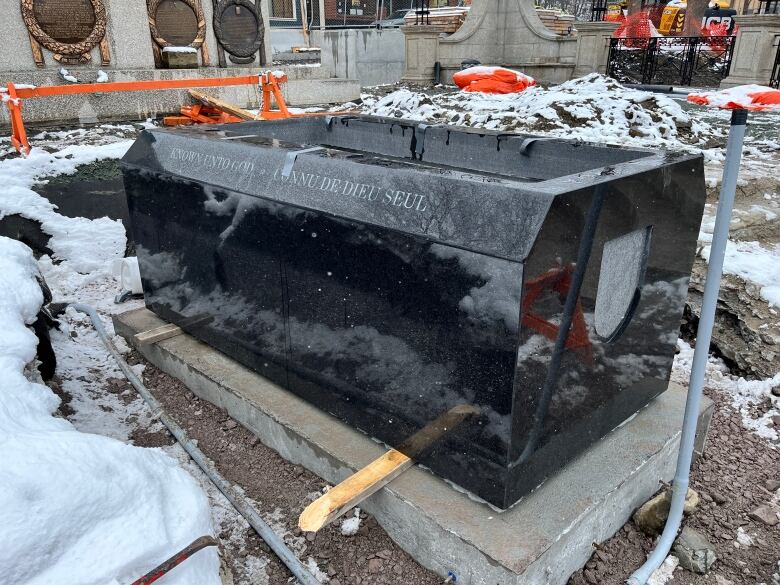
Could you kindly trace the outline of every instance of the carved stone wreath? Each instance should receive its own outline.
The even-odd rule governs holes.
[[[63,43],[54,39],[42,29],[34,13],[34,0],[21,0],[21,11],[24,22],[33,38],[42,46],[56,54],[74,57],[88,57],[91,50],[105,37],[107,20],[106,13],[102,0],[90,0],[95,14],[95,24],[90,34],[84,40],[77,43]]]
[[[219,42],[227,53],[240,58],[245,59],[253,58],[255,53],[259,50],[263,42],[263,25],[262,18],[255,5],[251,0],[219,0],[214,10],[213,25],[215,34]],[[257,33],[254,41],[250,44],[243,44],[239,45],[230,43],[225,40],[221,16],[229,6],[240,6],[248,10],[254,17],[257,23]]]
[[[194,48],[198,48],[204,43],[206,34],[206,24],[204,14],[198,0],[176,0],[184,3],[190,7],[196,15],[197,23],[197,32],[193,41],[188,46]],[[158,7],[165,0],[149,0],[148,9],[148,16],[151,35],[156,44],[162,47],[172,46],[172,44],[163,38],[158,31],[155,17]]]

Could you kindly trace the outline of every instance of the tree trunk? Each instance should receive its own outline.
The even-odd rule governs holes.
[[[704,13],[708,5],[709,0],[687,0],[687,6],[685,20],[684,36],[701,36],[701,26]]]

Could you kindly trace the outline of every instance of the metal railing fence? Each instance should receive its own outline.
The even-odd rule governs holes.
[[[611,38],[607,74],[623,83],[693,86],[700,87],[715,87],[728,75],[731,63],[735,36],[721,37],[681,37]]]

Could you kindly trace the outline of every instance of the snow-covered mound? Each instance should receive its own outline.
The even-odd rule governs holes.
[[[10,158],[0,162],[0,217],[17,214],[31,220],[40,222],[42,231],[50,235],[49,246],[54,252],[54,259],[66,262],[71,269],[80,273],[86,273],[107,268],[111,259],[123,256],[126,242],[121,222],[106,217],[93,220],[80,217],[67,217],[56,213],[56,206],[32,190],[33,185],[45,177],[73,173],[79,166],[107,158],[120,158],[132,144],[130,140],[98,145],[72,144],[53,154],[39,148],[34,148],[28,158]]]
[[[31,381],[37,371],[29,366],[36,354],[37,337],[25,326],[34,321],[44,298],[36,278],[40,271],[30,249],[16,241],[0,236],[0,463],[0,567],[2,583],[33,585],[110,585],[132,582],[196,538],[213,532],[208,500],[192,476],[162,450],[135,447],[108,437],[78,431],[70,422],[52,415],[61,401],[48,387]],[[52,154],[36,147],[28,159],[10,158],[0,161],[0,216],[18,214],[41,223],[42,230],[52,236],[49,242],[59,265],[46,258],[60,294],[78,293],[78,283],[85,284],[108,272],[111,259],[123,256],[126,241],[122,223],[108,219],[67,218],[57,213],[55,206],[30,189],[34,183],[46,176],[73,172],[78,165],[121,156],[131,143],[114,139],[104,144],[73,144]],[[207,549],[196,554],[164,579],[167,585],[219,585],[216,549]]]
[[[708,125],[689,116],[676,101],[662,95],[626,88],[614,80],[598,74],[591,74],[550,88],[530,87],[522,93],[499,95],[453,91],[423,92],[400,89],[380,99],[364,98],[364,113],[375,115],[512,132],[539,133],[588,141],[641,146],[662,146],[668,148],[683,148],[699,144],[712,136],[713,129]]]
[[[52,584],[103,585],[132,582],[196,538],[212,532],[208,501],[194,479],[173,459],[160,450],[135,447],[107,437],[78,432],[68,421],[52,416],[60,400],[47,386],[29,381],[24,368],[35,358],[37,338],[26,326],[34,321],[44,298],[36,278],[39,271],[30,249],[20,242],[0,236],[0,462],[0,543],[0,565],[5,583],[33,585]],[[210,549],[196,554],[167,578],[166,583],[185,585],[219,585],[217,551]]]

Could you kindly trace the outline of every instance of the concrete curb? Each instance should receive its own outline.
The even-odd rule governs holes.
[[[412,468],[360,506],[375,516],[394,541],[425,566],[444,576],[451,570],[463,585],[508,585],[565,584],[571,573],[581,567],[592,554],[592,543],[610,538],[625,522],[633,511],[657,490],[661,479],[668,481],[673,476],[686,390],[672,383],[669,390],[509,510],[498,512],[419,467]],[[186,334],[139,349],[150,362],[185,383],[196,395],[219,406],[287,460],[303,466],[332,483],[339,482],[383,453],[381,445]],[[165,323],[145,308],[113,316],[115,331],[132,344],[134,334]],[[702,409],[701,425],[706,428],[714,406],[708,399]]]

